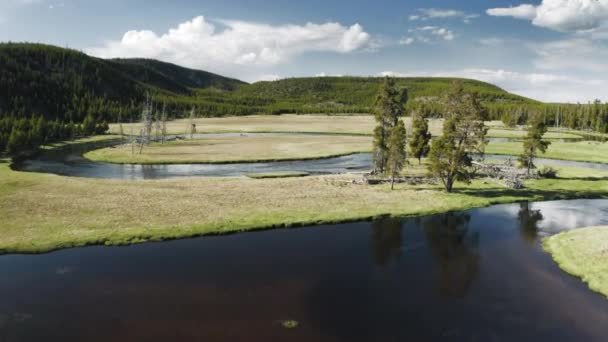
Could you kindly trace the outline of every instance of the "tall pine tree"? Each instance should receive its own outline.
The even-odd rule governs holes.
[[[373,132],[374,136],[373,143],[373,155],[374,167],[376,172],[385,173],[389,148],[389,137],[394,126],[397,125],[399,118],[404,115],[405,110],[405,106],[408,100],[407,88],[401,91],[397,90],[394,79],[387,77],[384,82],[376,99],[374,107],[374,114],[377,125]]]
[[[387,171],[391,178],[391,190],[394,190],[394,183],[395,179],[399,174],[407,161],[406,144],[406,131],[405,126],[402,120],[398,120],[398,123],[392,128],[389,140],[389,146],[387,162]]]
[[[418,159],[420,165],[421,163],[421,159],[428,154],[430,148],[429,144],[431,139],[431,134],[430,134],[427,120],[423,117],[422,113],[418,112],[413,115],[412,122],[412,131],[411,136],[409,142],[410,152],[414,158]]]

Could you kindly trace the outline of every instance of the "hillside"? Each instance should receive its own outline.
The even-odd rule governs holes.
[[[199,115],[211,116],[240,115],[262,113],[330,113],[369,112],[383,78],[347,77],[297,78],[251,84],[207,72],[185,68],[173,64],[147,59],[115,59],[107,60],[91,57],[77,51],[46,45],[9,43],[0,45],[0,116],[24,116],[41,115],[48,119],[81,122],[88,113],[99,120],[116,121],[120,112],[123,119],[136,119],[145,93],[149,92],[159,102],[166,103],[171,115],[180,116],[191,108],[196,107]],[[397,80],[398,87],[408,87],[412,100],[428,103],[442,95],[454,80],[450,78],[401,78]],[[472,80],[463,80],[467,89],[479,92],[485,103],[530,104],[534,101],[509,93],[491,84]]]
[[[201,71],[183,68],[175,65],[151,60],[137,59],[105,60],[92,57],[78,51],[40,44],[9,44],[0,44],[0,116],[24,116],[41,115],[48,119],[79,122],[89,113],[102,120],[115,120],[121,109],[125,116],[136,115],[146,92],[159,96],[173,97],[193,97],[193,88],[216,89],[222,91],[235,89],[245,84],[244,82]]]
[[[329,111],[344,112],[352,111],[359,112],[369,112],[372,106],[379,88],[383,81],[382,77],[317,77],[313,78],[296,78],[267,82],[258,82],[238,89],[236,93],[242,96],[270,100],[278,112],[325,112]],[[539,103],[533,100],[509,93],[494,85],[479,81],[466,79],[422,77],[418,78],[396,78],[397,87],[408,88],[410,97],[414,101],[429,103],[440,98],[455,80],[462,81],[466,90],[478,92],[485,103],[490,104],[528,104]]]
[[[143,83],[167,90],[182,94],[191,94],[190,88],[211,88],[221,90],[234,90],[241,86],[246,85],[246,83],[239,80],[229,78],[208,72],[181,67],[176,65],[155,60],[147,59],[114,59],[105,61],[133,79]]]

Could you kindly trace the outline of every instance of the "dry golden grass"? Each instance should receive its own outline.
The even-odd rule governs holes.
[[[268,136],[246,136],[214,137],[181,141],[175,141],[164,144],[156,143],[144,147],[142,154],[133,154],[131,145],[125,145],[95,150],[88,153],[84,156],[93,160],[118,163],[133,163],[144,164],[240,162],[246,162],[290,160],[323,158],[361,152],[371,151],[372,143],[371,137],[365,136],[319,135],[284,135],[280,134]]]
[[[199,133],[257,132],[292,132],[315,133],[332,133],[362,135],[371,135],[376,124],[372,115],[297,115],[287,114],[274,116],[264,115],[213,118],[198,118],[194,120]],[[526,130],[507,128],[499,121],[489,121],[485,123],[489,128],[488,137],[507,138],[523,138],[526,134]],[[187,118],[168,122],[167,127],[169,134],[185,135],[190,122]],[[438,136],[442,134],[443,119],[429,119],[429,129],[433,136]],[[574,138],[581,138],[573,132],[548,132],[544,137],[549,139]],[[141,127],[140,123],[123,124],[123,133],[128,135],[132,132],[137,135]],[[119,134],[119,124],[110,124],[110,133]],[[411,117],[404,118],[407,131],[411,133]]]
[[[329,116],[325,115],[278,115],[274,116],[264,115],[214,118],[200,118],[194,119],[198,133],[254,132],[290,132],[323,133],[358,134],[371,135],[376,124],[372,115]],[[185,134],[189,124],[189,119],[181,119],[168,122],[167,129],[170,134]],[[443,120],[430,120],[430,129],[433,135],[441,135]],[[132,126],[134,134],[140,131],[141,123],[123,124],[123,134],[130,134]],[[119,128],[117,124],[111,124],[110,131],[114,133],[119,133]],[[407,128],[411,127],[411,118],[405,118]]]

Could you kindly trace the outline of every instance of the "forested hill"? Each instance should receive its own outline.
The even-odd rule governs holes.
[[[97,121],[116,121],[121,112],[122,118],[136,119],[146,93],[150,93],[157,103],[166,103],[172,116],[178,116],[195,106],[199,115],[213,116],[264,113],[328,113],[369,112],[383,78],[349,77],[331,77],[297,78],[251,84],[203,71],[189,69],[172,64],[148,59],[114,59],[106,60],[92,57],[80,52],[47,45],[6,43],[0,45],[0,117],[21,117],[42,116],[46,119],[79,123],[89,114]],[[408,87],[412,99],[427,103],[440,97],[454,80],[450,78],[401,78],[397,80],[398,87]],[[491,84],[472,80],[463,80],[465,88],[479,92],[485,103],[527,104],[533,101],[507,92]]]
[[[243,82],[206,72],[188,69],[174,65],[151,60],[137,59],[105,60],[92,57],[77,51],[39,44],[9,44],[0,44],[0,112],[2,116],[11,115],[24,116],[41,115],[45,118],[81,122],[88,113],[110,120],[118,111],[119,107],[138,107],[146,92],[171,96],[193,96],[192,88],[211,88],[219,90],[232,90],[244,84]]]
[[[102,132],[109,122],[139,120],[144,99],[149,94],[156,109],[166,108],[169,118],[184,116],[194,108],[197,116],[299,113],[370,113],[383,78],[379,77],[331,77],[297,78],[251,84],[203,71],[188,69],[173,64],[147,59],[102,59],[89,56],[81,52],[48,45],[21,43],[0,43],[0,152],[8,147],[11,140],[16,149],[35,146],[47,141]],[[438,100],[454,80],[450,78],[398,78],[397,83],[399,88],[408,87],[410,94],[409,107],[415,107],[429,116],[441,116],[441,105]],[[507,92],[493,85],[473,80],[463,80],[465,89],[478,92],[484,103],[496,113],[512,111],[513,106],[526,106],[537,102]]]
[[[383,81],[383,77],[317,77],[313,78],[296,78],[267,82],[258,82],[238,89],[236,93],[244,97],[252,97],[272,100],[275,107],[280,110],[282,105],[284,111],[300,106],[300,111],[307,112],[324,112],[334,110],[338,112],[368,112],[372,106],[379,89]],[[400,88],[408,88],[410,98],[416,102],[429,103],[439,99],[445,93],[456,79],[451,78],[410,77],[412,78],[396,78],[396,85]],[[538,103],[536,101],[512,94],[494,85],[475,80],[461,79],[466,90],[477,92],[486,104],[527,104]]]

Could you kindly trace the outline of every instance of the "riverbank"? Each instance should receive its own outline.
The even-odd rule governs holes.
[[[602,227],[594,227],[579,229],[562,233],[545,239],[544,243],[544,247],[562,269],[566,272],[582,279],[593,290],[600,293],[608,298],[608,226]]]
[[[170,141],[163,144],[159,143],[153,143],[144,147],[140,155],[137,147],[129,144],[110,147],[94,150],[85,154],[86,158],[96,161],[123,164],[188,164],[201,163],[212,164],[264,162],[321,159],[330,158],[370,151],[372,142],[370,137],[362,136],[320,135],[299,135],[278,134],[266,136],[262,135],[225,136],[211,137],[189,140]]]
[[[583,198],[603,198],[608,196],[608,172],[599,170],[559,167],[559,179],[529,181],[526,189],[518,190],[507,189],[484,179],[476,180],[469,186],[458,183],[453,194],[445,194],[439,185],[413,185],[398,184],[395,191],[390,191],[390,185],[356,185],[347,183],[356,175],[312,176],[301,178],[251,179],[244,177],[222,178],[201,177],[149,181],[111,180],[65,177],[48,174],[19,172],[10,169],[8,161],[4,160],[0,165],[0,213],[3,223],[0,227],[0,253],[40,253],[62,248],[96,244],[117,245],[259,229],[355,221],[387,216],[403,217],[427,215],[509,202]]]

